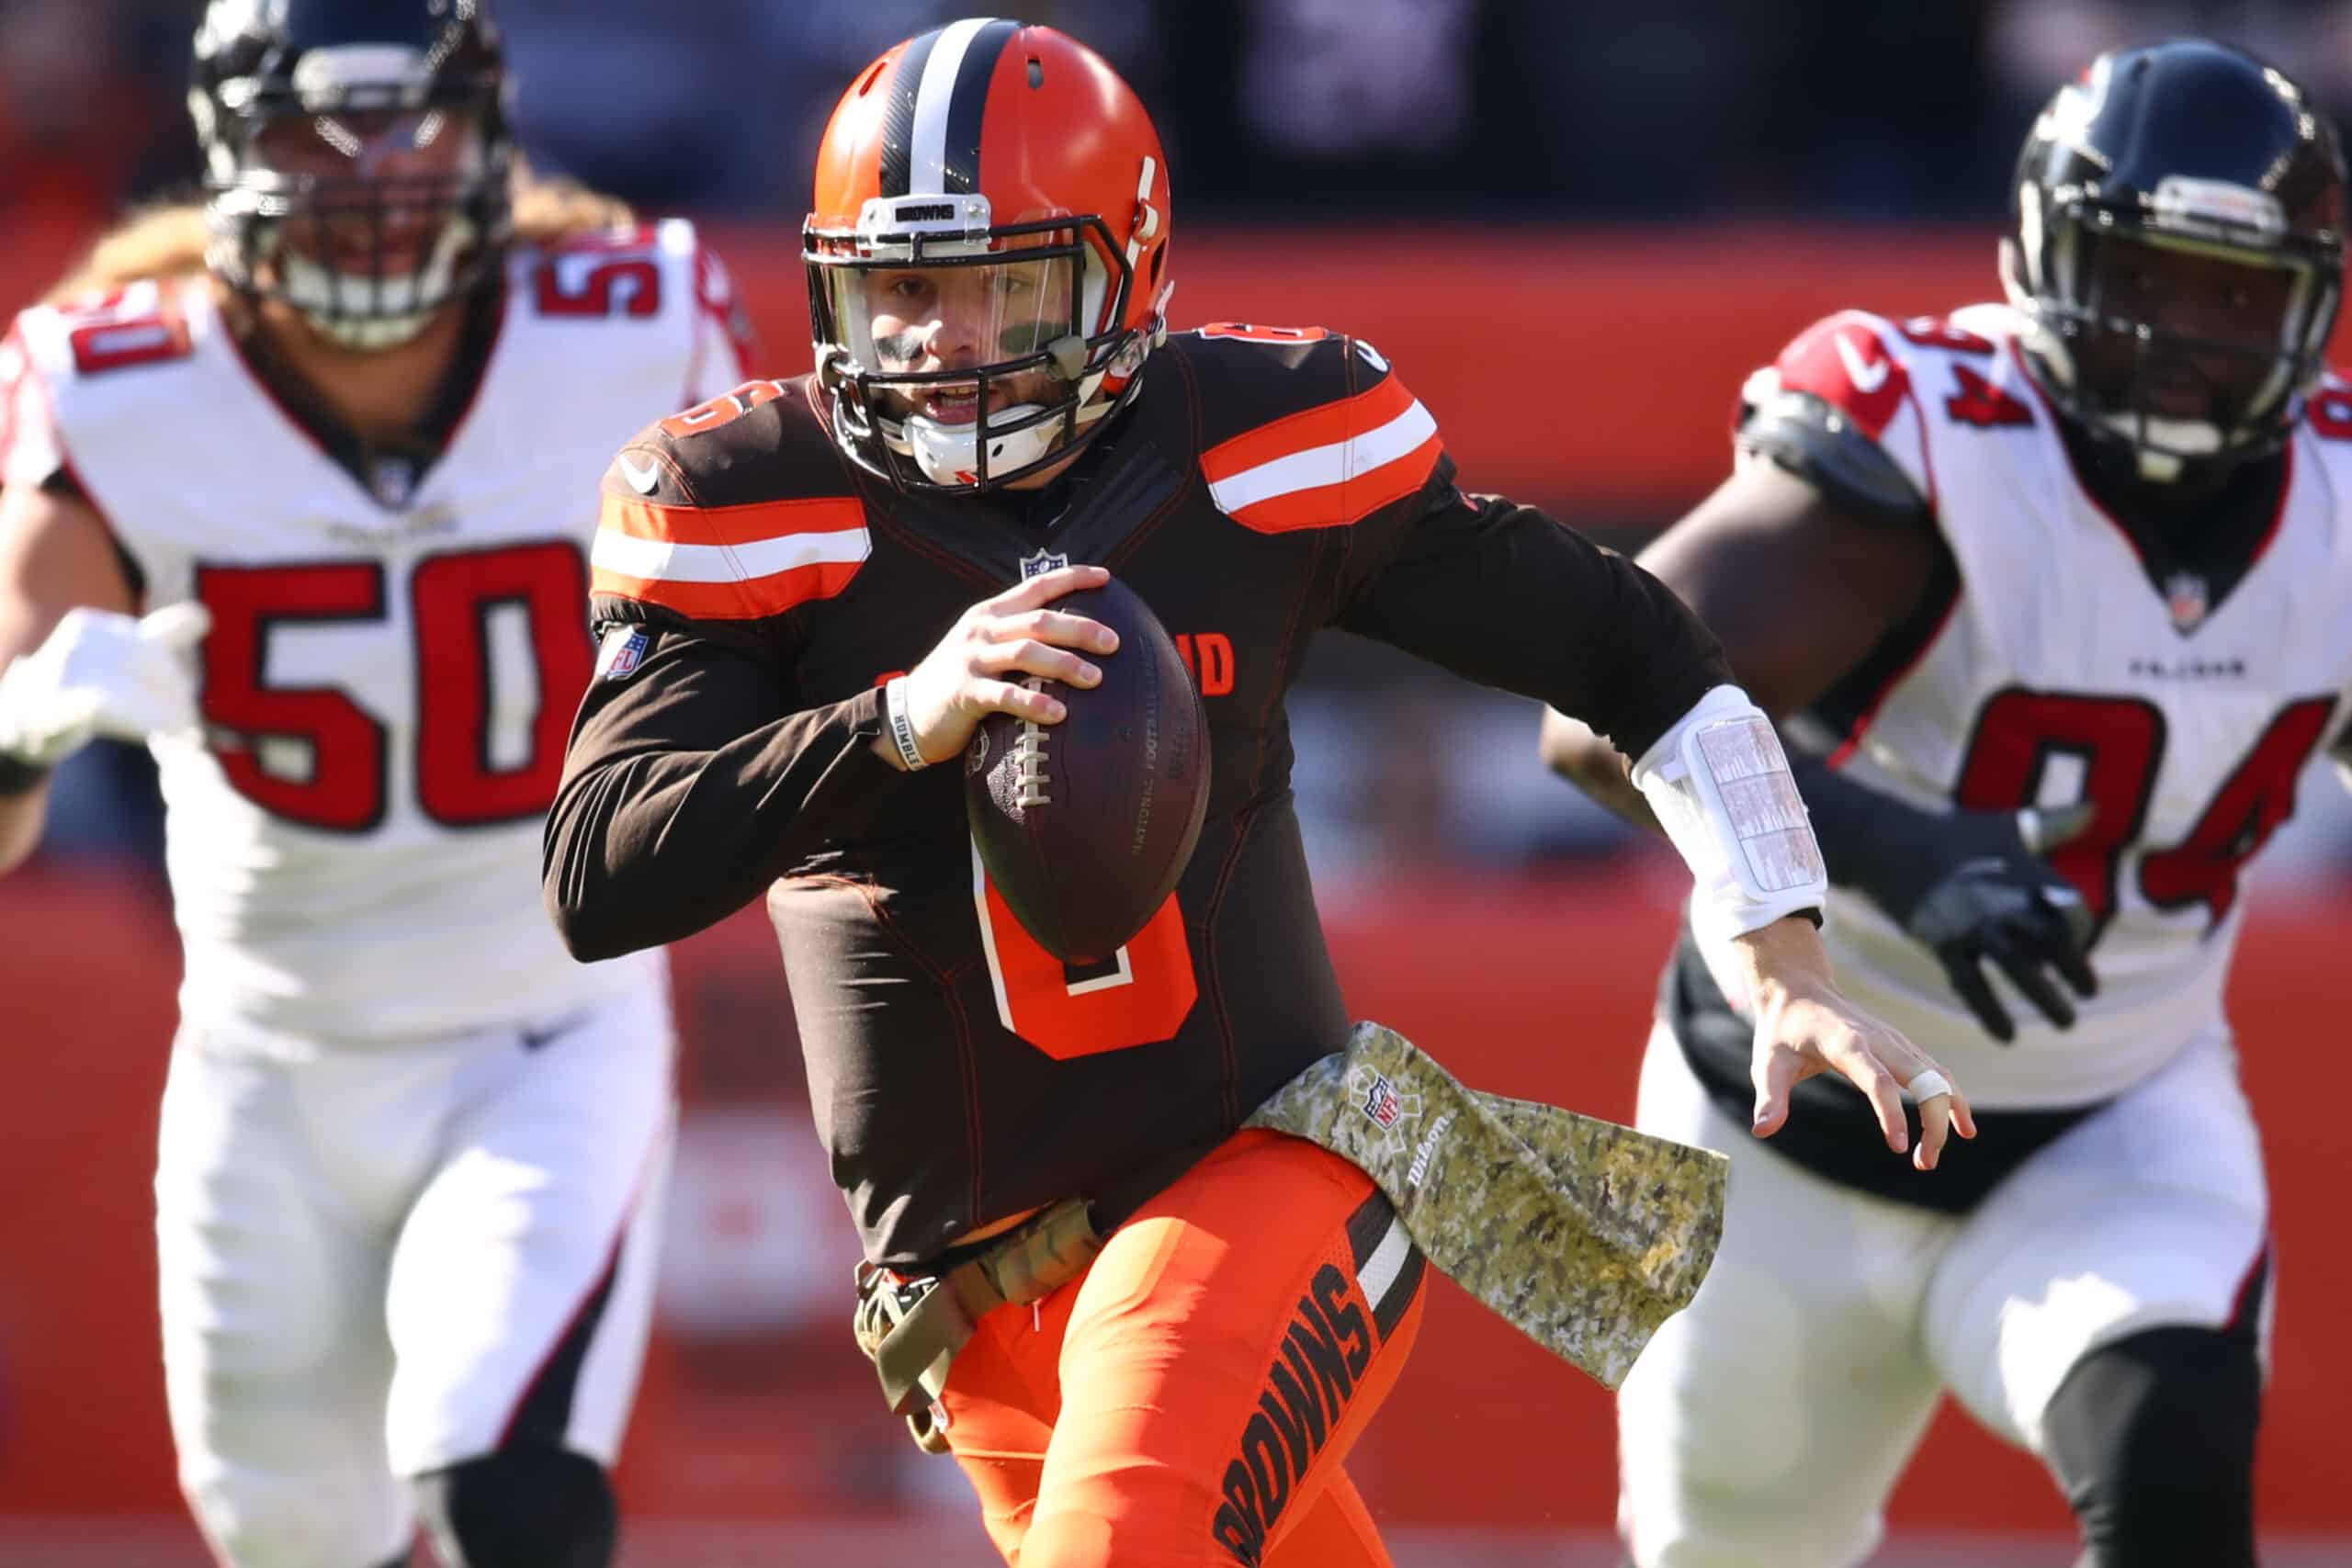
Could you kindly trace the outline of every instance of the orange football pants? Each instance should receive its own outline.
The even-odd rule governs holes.
[[[1085,1273],[1034,1306],[1007,1305],[986,1315],[955,1361],[944,1394],[948,1444],[979,1495],[987,1531],[1012,1568],[1385,1568],[1391,1562],[1341,1463],[1401,1371],[1419,1328],[1426,1269],[1385,1200],[1356,1167],[1306,1142],[1255,1128],[1235,1134],[1116,1230]]]

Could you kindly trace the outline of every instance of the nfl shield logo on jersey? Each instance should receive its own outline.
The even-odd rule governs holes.
[[[1019,564],[1023,581],[1070,564],[1068,556],[1061,554],[1049,553],[1042,550],[1022,558]]]
[[[2203,579],[2192,573],[2182,571],[2170,576],[2165,585],[2165,603],[2172,621],[2177,630],[2185,633],[2194,630],[2206,616],[2209,607],[2208,588]]]
[[[404,457],[387,457],[377,458],[371,466],[370,488],[377,501],[387,508],[397,509],[406,505],[413,492],[416,476],[415,463]]]
[[[594,671],[595,678],[619,680],[637,671],[650,642],[649,633],[641,626],[616,625],[606,629],[600,647]]]

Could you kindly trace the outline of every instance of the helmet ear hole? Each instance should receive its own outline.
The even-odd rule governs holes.
[[[1149,274],[1149,287],[1156,288],[1160,280],[1166,255],[1166,248],[1164,244],[1155,248],[1151,257]]]

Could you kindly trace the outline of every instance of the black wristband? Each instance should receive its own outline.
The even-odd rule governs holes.
[[[1861,891],[1899,921],[1950,867],[1950,821],[1832,769],[1824,759],[1791,749],[1791,768],[1800,794],[1804,799],[1831,884]]]

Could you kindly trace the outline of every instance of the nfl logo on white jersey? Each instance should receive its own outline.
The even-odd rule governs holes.
[[[2208,588],[2203,579],[2192,573],[2182,571],[2170,576],[2165,584],[2165,602],[2173,625],[2183,633],[2193,631],[2205,618],[2209,606]]]

